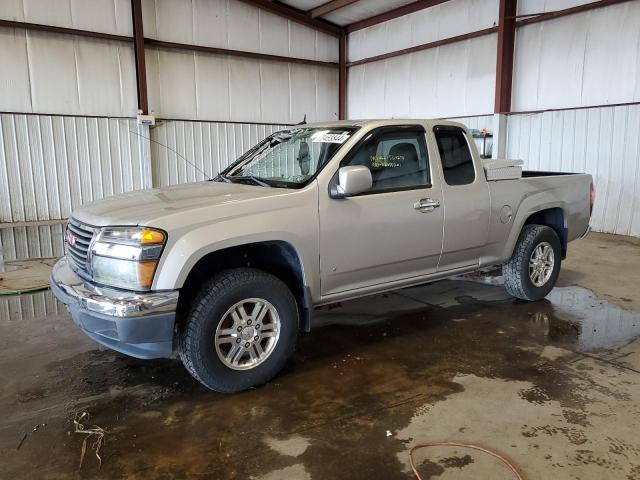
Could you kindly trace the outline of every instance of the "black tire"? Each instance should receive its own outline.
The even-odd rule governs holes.
[[[530,224],[523,227],[511,258],[503,267],[503,274],[507,291],[510,295],[523,300],[534,301],[544,298],[554,287],[559,274],[562,256],[561,244],[557,234],[552,228],[546,226]],[[531,279],[529,273],[529,264],[533,251],[543,242],[548,243],[553,248],[554,262],[550,277],[542,286],[536,286]]]
[[[249,268],[238,268],[221,272],[203,285],[192,303],[188,317],[179,334],[179,354],[184,365],[194,378],[211,390],[223,393],[232,393],[266,383],[282,369],[295,347],[298,330],[298,313],[296,301],[288,287],[276,277],[263,271]],[[251,298],[258,298],[266,300],[276,309],[280,322],[280,334],[270,354],[263,362],[248,370],[235,370],[226,365],[219,357],[216,351],[215,340],[216,329],[227,311],[238,302]]]

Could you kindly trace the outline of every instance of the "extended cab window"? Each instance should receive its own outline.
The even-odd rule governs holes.
[[[434,130],[435,135],[443,168],[444,178],[447,184],[452,186],[470,184],[475,180],[475,173],[472,156],[464,132],[459,128],[453,127],[437,126]]]
[[[342,162],[342,166],[354,165],[364,165],[371,170],[373,182],[371,192],[380,192],[390,190],[431,185],[425,137],[425,130],[419,126],[402,127],[384,127],[372,131],[356,146],[351,154]]]

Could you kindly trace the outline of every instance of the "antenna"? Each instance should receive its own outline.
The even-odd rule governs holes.
[[[307,116],[305,112],[302,122],[295,124],[296,125],[303,125],[307,124],[306,119]]]
[[[176,154],[180,158],[184,160],[187,164],[191,166],[200,173],[208,180],[211,181],[212,179],[205,171],[201,170],[198,166],[191,162],[177,151],[158,141],[132,130],[129,130],[129,132],[142,138],[159,145]]]

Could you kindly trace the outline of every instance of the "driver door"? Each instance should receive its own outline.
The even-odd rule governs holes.
[[[435,272],[441,253],[443,234],[443,222],[442,193],[439,187],[433,187],[424,127],[418,125],[380,127],[368,133],[341,162],[341,166],[364,165],[372,171],[373,185],[369,191],[345,199],[335,199],[321,192],[319,204],[320,224],[320,263],[322,296],[352,292],[369,287],[379,286]],[[338,181],[336,174],[331,182]]]

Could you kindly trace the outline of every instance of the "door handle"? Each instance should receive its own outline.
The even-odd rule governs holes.
[[[425,213],[430,212],[434,210],[440,206],[440,201],[430,198],[424,198],[414,203],[414,209],[420,211],[418,212]]]

